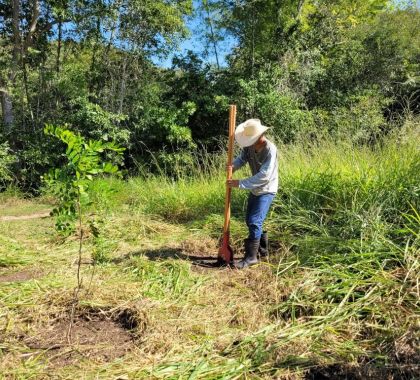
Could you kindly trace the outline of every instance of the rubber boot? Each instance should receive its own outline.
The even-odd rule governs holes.
[[[258,252],[261,258],[262,257],[267,257],[269,253],[268,250],[268,236],[267,231],[264,231],[262,235],[261,235],[259,247]]]
[[[256,264],[258,263],[258,257],[257,259],[259,245],[260,243],[259,239],[246,239],[244,240],[245,248],[245,258],[235,264],[235,268],[239,269],[243,269]]]

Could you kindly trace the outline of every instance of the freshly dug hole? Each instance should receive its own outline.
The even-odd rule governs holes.
[[[74,364],[82,360],[91,360],[99,362],[109,362],[124,355],[135,347],[136,342],[146,328],[145,319],[138,310],[127,308],[116,309],[111,307],[104,309],[85,307],[76,311],[71,333],[70,344],[67,337],[70,321],[68,315],[52,319],[52,323],[42,326],[35,335],[24,339],[27,346],[34,351],[32,356],[43,354],[52,365],[58,367]]]

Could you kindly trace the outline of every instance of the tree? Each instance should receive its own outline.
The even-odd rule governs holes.
[[[98,140],[86,140],[80,134],[76,134],[64,128],[47,124],[44,130],[46,134],[57,138],[66,145],[66,154],[67,162],[64,167],[52,169],[44,177],[44,181],[58,198],[59,204],[52,212],[56,217],[56,229],[62,233],[69,234],[75,230],[75,221],[77,221],[79,245],[77,264],[77,283],[74,292],[70,316],[70,321],[67,337],[70,342],[75,309],[79,301],[79,296],[82,286],[81,268],[84,233],[84,208],[92,204],[89,195],[89,189],[93,179],[99,175],[108,174],[120,174],[118,166],[114,164],[115,156],[121,155],[124,150],[112,142],[105,142]],[[107,159],[105,155],[108,152],[114,153],[114,157]],[[96,228],[92,229],[93,234],[98,234]]]

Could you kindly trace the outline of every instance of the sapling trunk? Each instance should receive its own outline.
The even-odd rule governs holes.
[[[83,236],[83,232],[82,225],[83,227],[82,217],[80,197],[80,190],[78,190],[77,197],[77,201],[76,203],[78,215],[79,233],[79,245],[77,267],[77,285],[74,291],[71,310],[70,317],[69,327],[67,333],[67,339],[69,344],[71,344],[71,334],[74,320],[75,310],[79,302],[79,295],[82,285],[81,270],[82,258]]]

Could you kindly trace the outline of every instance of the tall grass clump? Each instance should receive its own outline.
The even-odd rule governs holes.
[[[281,147],[281,188],[273,208],[273,222],[279,231],[288,231],[296,237],[304,238],[309,235],[321,238],[330,238],[338,242],[344,240],[351,241],[355,239],[360,248],[380,244],[383,238],[400,239],[400,230],[404,223],[406,214],[419,209],[420,155],[416,139],[402,140],[392,137],[373,147],[364,146],[356,147],[350,144],[324,141],[308,148],[303,145]]]

